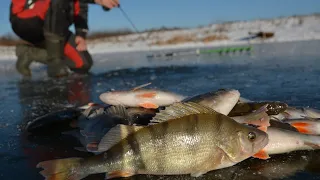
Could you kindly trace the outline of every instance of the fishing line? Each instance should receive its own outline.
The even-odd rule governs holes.
[[[133,22],[129,16],[123,9],[120,5],[119,3],[118,7],[120,10],[122,14],[131,25],[135,32],[138,36],[138,38],[143,40],[146,41],[146,38],[141,35],[141,34],[139,35],[140,32],[139,31],[137,27],[134,22]],[[103,10],[107,11],[111,10],[109,8],[105,7],[103,7]],[[152,83],[149,83],[141,85],[141,87],[141,88],[145,86],[147,86]],[[126,83],[124,82],[126,82],[123,76],[121,76],[121,78],[124,83],[125,85]],[[148,47],[149,51],[151,50],[149,46]],[[137,87],[133,89],[134,91]],[[138,86],[139,87],[140,89],[140,86]]]
[[[126,19],[131,25],[136,33],[139,33],[139,31],[136,26],[128,15],[123,9],[120,5],[119,3],[118,7],[122,13],[123,15]],[[110,9],[106,7],[103,7],[104,12],[105,11],[109,11]]]
[[[139,34],[140,32],[135,24],[126,12],[120,5],[119,3],[118,7],[120,10],[122,14],[131,25],[135,32],[138,36],[138,39],[140,39],[144,41],[148,40],[145,38],[147,37],[143,37],[142,34]],[[106,7],[104,7],[102,8],[106,11],[109,11],[110,9]],[[147,46],[149,50],[150,51],[151,51],[151,47],[149,46]]]
[[[140,33],[139,32],[137,28],[131,19],[130,17],[129,19],[129,17],[125,11],[124,11],[120,5],[119,3],[118,9],[119,8],[123,15],[132,26],[136,33]]]

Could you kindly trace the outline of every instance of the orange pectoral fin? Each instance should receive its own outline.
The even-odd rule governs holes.
[[[252,157],[265,160],[270,158],[268,154],[263,150],[260,150],[260,151],[252,156]]]
[[[135,175],[135,174],[131,172],[121,171],[115,171],[113,172],[107,173],[105,179],[109,179],[123,177],[123,178],[126,177],[130,177],[134,175]]]
[[[290,124],[297,129],[300,133],[308,134],[311,133],[308,129],[308,128],[306,127],[310,125],[307,123],[301,122],[298,122]]]
[[[258,129],[262,131],[267,132],[267,126],[262,126],[258,127]]]
[[[147,109],[157,109],[159,106],[156,104],[148,102],[144,102],[146,103],[140,103],[139,106],[140,106]]]
[[[149,92],[145,93],[136,95],[137,97],[142,98],[152,98],[156,96],[156,92]]]

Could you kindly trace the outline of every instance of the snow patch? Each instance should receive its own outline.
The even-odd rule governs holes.
[[[294,41],[313,40],[320,39],[320,15],[309,15],[307,16],[298,16],[279,18],[264,20],[243,21],[231,22],[220,24],[213,24],[203,27],[170,31],[148,32],[137,34],[126,35],[95,40],[88,42],[88,46],[89,52],[93,54],[144,51],[164,50],[186,48],[220,47],[222,46],[243,45],[261,43],[269,43]],[[201,41],[184,42],[179,44],[161,45],[151,45],[158,41],[165,41],[179,35],[196,37],[198,39],[213,35],[222,35],[229,38],[226,40],[217,40],[206,43]],[[260,32],[258,31],[273,32],[275,33],[274,37],[262,41],[258,39],[256,40],[249,40],[245,38],[249,36],[248,32]],[[0,47],[1,54],[0,59],[2,61],[11,61],[16,59],[15,54],[15,47]]]

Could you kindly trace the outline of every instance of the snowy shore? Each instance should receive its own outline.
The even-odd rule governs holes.
[[[144,33],[119,36],[89,41],[88,44],[89,51],[93,54],[123,52],[140,51],[159,50],[187,48],[216,47],[238,45],[243,45],[260,43],[283,42],[293,41],[316,40],[320,39],[320,15],[309,15],[307,16],[300,16],[279,18],[262,20],[244,21],[231,22],[220,24],[214,24],[202,27],[189,29],[154,32],[148,32]],[[14,51],[15,47],[6,47],[2,46],[0,49],[1,54],[0,59],[4,61],[15,59]],[[256,39],[249,40],[249,32],[260,32],[258,31],[269,32],[273,32],[274,36],[266,40]]]

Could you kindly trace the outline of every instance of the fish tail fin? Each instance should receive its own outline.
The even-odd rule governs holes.
[[[131,89],[130,91],[135,91],[143,88],[151,84],[151,82],[147,83],[146,83],[138,86]]]
[[[268,110],[267,108],[268,104],[265,104],[267,105],[261,107],[261,108],[254,112],[246,116],[246,123],[256,125],[260,127],[260,129],[266,131],[267,127],[271,126],[270,125],[270,118],[266,112]]]
[[[36,167],[41,168],[45,169],[41,171],[40,174],[46,178],[48,180],[66,180],[64,179],[73,180],[79,180],[84,178],[89,175],[84,171],[80,170],[80,163],[82,159],[83,158],[66,158],[64,159],[60,159],[45,161],[38,163]]]
[[[314,132],[312,124],[307,122],[293,122],[295,123],[290,123],[291,125],[292,126],[298,130],[298,132],[305,134],[315,134],[318,132]]]

